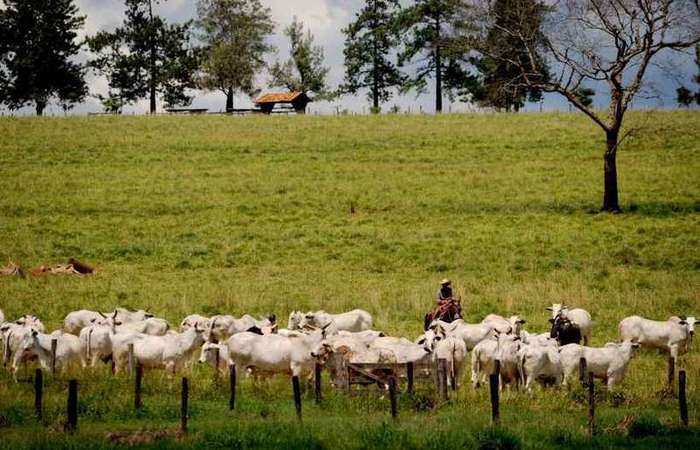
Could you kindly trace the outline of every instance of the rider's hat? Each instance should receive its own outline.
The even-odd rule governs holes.
[[[444,279],[439,283],[444,286],[444,285],[448,285],[452,283],[451,282],[449,279],[446,278]]]

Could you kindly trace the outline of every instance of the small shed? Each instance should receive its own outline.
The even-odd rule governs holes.
[[[307,105],[312,101],[304,92],[289,92],[287,93],[273,93],[265,94],[257,98],[255,101],[256,106],[260,109],[262,113],[271,114],[276,104],[289,104],[291,109],[292,109],[298,114],[305,114]]]

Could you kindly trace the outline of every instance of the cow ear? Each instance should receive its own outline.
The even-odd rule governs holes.
[[[419,345],[423,345],[425,342],[425,338],[422,338],[418,340],[417,343]]]
[[[553,308],[551,307],[546,307],[546,310],[553,311]]]
[[[32,336],[36,337],[38,335],[38,331],[33,329],[32,332]]]
[[[555,323],[555,319],[551,318],[550,317],[549,322],[553,324]]]
[[[522,319],[521,318],[518,322],[518,323],[523,324],[527,323],[526,320]]]

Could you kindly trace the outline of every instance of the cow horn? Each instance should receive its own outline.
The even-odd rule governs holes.
[[[101,317],[106,319],[107,317],[102,312],[98,312],[98,313]]]
[[[546,307],[546,310],[553,311],[553,307]]]

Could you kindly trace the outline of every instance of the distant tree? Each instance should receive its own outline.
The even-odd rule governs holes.
[[[393,26],[398,11],[400,7],[398,0],[365,0],[365,5],[350,25],[342,31],[346,36],[344,53],[346,73],[345,82],[340,88],[341,92],[356,94],[360,89],[368,89],[368,97],[372,103],[373,110],[378,111],[381,103],[388,101],[392,96],[392,88],[400,87],[404,81],[404,77],[390,58],[398,42],[398,34]]]
[[[700,44],[695,45],[695,62],[697,66],[697,72],[693,79],[695,83],[699,85],[698,92],[694,93],[689,89],[684,86],[679,87],[676,91],[677,93],[677,101],[680,106],[690,107],[694,100],[700,106]]]
[[[402,48],[398,56],[399,66],[414,62],[418,63],[415,74],[404,84],[404,91],[414,89],[420,93],[425,91],[429,78],[435,81],[435,108],[438,113],[443,110],[443,88],[452,97],[456,94],[463,95],[474,89],[477,80],[466,68],[464,58],[465,50],[463,46],[464,40],[462,35],[469,27],[465,20],[469,9],[468,3],[463,0],[413,0],[413,4],[402,10],[394,24],[403,36]]]
[[[523,83],[521,67],[525,67],[531,72],[533,64],[530,60],[530,55],[517,35],[536,33],[540,30],[547,8],[540,0],[495,0],[492,5],[495,18],[489,29],[484,43],[489,49],[482,58],[478,59],[476,65],[483,77],[484,86],[480,100],[482,104],[509,111],[517,111],[524,106],[525,101],[536,102],[542,98],[542,90],[536,86]],[[541,72],[540,77],[545,81],[548,77],[549,69],[541,54],[535,53],[535,64]],[[544,35],[540,33],[540,39],[544,40]]]
[[[595,91],[592,89],[584,87],[580,87],[575,93],[576,97],[581,104],[586,107],[589,107],[593,105],[593,96],[595,95]]]
[[[100,32],[88,39],[89,48],[97,56],[89,63],[97,72],[106,76],[111,90],[110,97],[116,96],[123,104],[132,103],[143,98],[150,99],[150,112],[155,114],[157,97],[159,93],[166,105],[187,105],[191,103],[191,98],[185,90],[196,88],[196,72],[198,68],[198,52],[191,44],[191,21],[181,24],[170,25],[162,18],[154,13],[153,8],[160,0],[126,0],[126,16],[122,26],[111,32]]]
[[[79,15],[77,7],[72,0],[4,0],[4,9],[0,9],[0,103],[7,105],[11,109],[17,109],[29,104],[33,104],[37,115],[41,116],[50,100],[56,99],[64,109],[70,109],[72,105],[83,100],[87,93],[87,89],[84,79],[84,68],[73,60],[82,47],[82,43],[77,42],[77,33],[84,25],[85,17]]]
[[[205,45],[201,69],[200,86],[206,90],[217,90],[226,94],[226,110],[232,110],[234,95],[238,91],[252,96],[256,92],[255,77],[265,66],[264,56],[274,49],[266,40],[274,30],[270,8],[263,7],[260,0],[199,0],[197,5],[198,15],[197,26],[201,32],[201,38]]]
[[[688,89],[684,86],[682,86],[676,89],[677,95],[677,102],[679,106],[683,106],[687,108],[694,102],[695,98],[693,92]]]
[[[283,31],[290,41],[290,59],[283,63],[276,61],[270,70],[271,74],[270,87],[284,87],[291,91],[295,91],[314,94],[316,98],[329,99],[333,97],[327,85],[326,79],[330,68],[324,66],[325,57],[323,47],[314,45],[315,39],[310,30],[305,33],[303,23],[294,17],[293,22]]]

